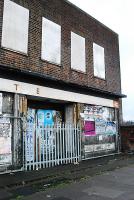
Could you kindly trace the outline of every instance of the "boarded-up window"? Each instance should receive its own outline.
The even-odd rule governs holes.
[[[94,43],[93,46],[93,52],[94,68],[94,76],[104,79],[105,79],[105,67],[104,52],[104,48]]]
[[[42,49],[41,56],[43,60],[46,60],[52,62],[52,63],[61,64],[61,26],[45,18],[42,18]]]
[[[5,0],[4,3],[3,23],[2,34],[2,47],[3,47],[19,52],[27,54],[28,48],[28,34],[29,16],[29,10],[9,0]]]
[[[85,38],[82,37],[77,34],[76,34],[72,32],[71,33],[71,68],[79,71],[86,72],[85,54]]]

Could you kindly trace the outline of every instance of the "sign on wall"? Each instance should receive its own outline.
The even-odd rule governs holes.
[[[35,111],[34,109],[30,109],[29,107],[28,112],[27,119],[27,123],[26,138],[26,160],[29,161],[33,161],[34,157],[34,139],[33,141],[35,130]]]
[[[106,144],[101,144],[87,145],[84,146],[85,153],[88,153],[102,151],[108,151],[115,150],[115,143],[104,143]]]
[[[117,134],[117,129],[116,122],[112,120],[114,120],[114,113],[112,108],[103,107],[101,106],[89,105],[85,105],[83,113],[80,113],[80,115],[84,122],[84,134],[85,136],[100,135],[104,134],[108,135],[112,135]]]
[[[95,122],[93,121],[85,121],[84,128],[84,135],[87,136],[92,136],[96,135],[95,128]]]

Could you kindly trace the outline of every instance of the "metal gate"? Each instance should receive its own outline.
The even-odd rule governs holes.
[[[79,162],[81,159],[81,138],[80,129],[79,127],[75,125],[65,124],[56,124],[58,125],[51,126],[47,126],[44,128],[39,128],[37,127],[34,132],[29,133],[29,132],[24,133],[23,146],[24,151],[23,153],[24,157],[23,159],[24,165],[24,169],[27,170],[37,170],[40,168],[44,168],[51,167],[62,164],[75,163]]]

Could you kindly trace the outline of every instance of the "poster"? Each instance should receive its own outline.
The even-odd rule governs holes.
[[[85,121],[84,128],[84,135],[87,136],[95,136],[96,135],[95,128],[95,122],[93,121]]]
[[[106,125],[106,121],[102,119],[98,118],[98,120],[97,118],[95,122],[96,134],[101,134],[99,135],[104,134],[105,134]]]
[[[10,119],[8,118],[0,118],[0,163],[11,163],[11,126]]]
[[[0,93],[0,116],[2,113],[2,93]]]
[[[33,138],[35,133],[35,110],[30,108],[28,109],[27,118],[27,122],[26,137],[26,160],[29,161],[33,161],[34,157],[34,142]]]
[[[46,151],[46,147],[48,151],[48,149],[54,150],[55,146],[55,137],[52,132],[50,127],[54,125],[54,119],[56,116],[56,111],[54,110],[38,110],[37,113],[37,121],[38,131],[39,129],[38,133],[39,135],[37,136],[41,138],[41,151],[43,154],[43,149],[45,149]],[[44,148],[43,146],[44,143]]]
[[[105,134],[109,135],[113,135],[117,134],[116,122],[108,122],[107,121],[106,126]]]
[[[55,111],[51,110],[38,110],[37,113],[38,126],[41,128],[45,127],[46,125],[50,125],[50,126],[54,125],[54,119],[53,121],[54,117]]]

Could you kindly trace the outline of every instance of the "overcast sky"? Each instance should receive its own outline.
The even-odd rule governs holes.
[[[133,23],[134,17],[134,1],[132,0],[71,0],[69,1],[76,5],[107,26],[119,34],[120,50],[121,75],[122,79],[122,93],[127,95],[127,99],[123,100],[123,116],[124,120],[133,120],[134,122],[134,21]]]

